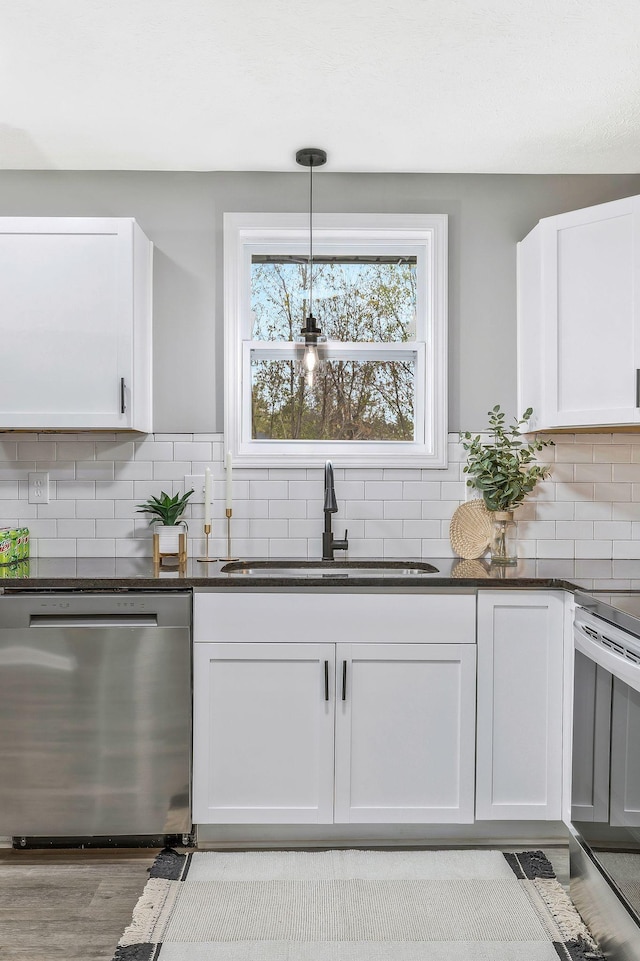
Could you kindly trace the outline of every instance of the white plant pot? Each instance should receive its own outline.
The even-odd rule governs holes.
[[[186,561],[187,549],[187,526],[183,521],[176,525],[170,526],[159,524],[154,525],[153,536],[153,552],[154,562],[158,562],[163,558],[177,558],[181,562]]]
[[[175,554],[179,553],[180,545],[180,535],[184,533],[184,526],[180,525],[168,526],[159,524],[155,531],[158,535],[159,541],[159,549],[161,554]]]

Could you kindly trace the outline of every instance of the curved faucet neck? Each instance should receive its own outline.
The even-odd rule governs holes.
[[[324,511],[334,513],[338,510],[334,486],[333,469],[330,461],[326,461],[324,475]]]

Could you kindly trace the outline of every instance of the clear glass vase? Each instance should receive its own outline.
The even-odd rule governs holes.
[[[517,561],[517,524],[513,517],[513,511],[493,511],[490,549],[491,563],[498,565],[515,565]]]

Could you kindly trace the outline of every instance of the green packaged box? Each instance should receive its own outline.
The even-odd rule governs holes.
[[[0,529],[0,565],[6,565],[25,560],[29,557],[29,530],[25,527],[19,528],[4,528]]]
[[[0,564],[0,579],[5,578],[25,578],[30,576],[30,564],[29,560],[24,560],[9,564]]]

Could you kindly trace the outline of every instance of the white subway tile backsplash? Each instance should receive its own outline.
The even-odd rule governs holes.
[[[77,540],[77,548],[76,555],[79,557],[109,557],[115,555],[115,539],[109,538],[100,539],[82,538]]]
[[[561,477],[558,468],[568,466],[566,465],[557,465],[553,472],[553,476],[554,480],[574,480],[578,482],[591,482],[606,483],[612,481],[612,464],[598,463],[596,464],[575,464],[573,470],[574,476],[571,478]]]
[[[28,473],[36,470],[36,460],[31,461],[14,461],[0,462],[0,480],[28,479]]]
[[[365,521],[365,537],[378,538],[389,538],[400,539],[403,535],[403,520],[393,520],[373,519]],[[340,529],[335,524],[336,530]]]
[[[113,475],[115,480],[151,480],[153,476],[153,463],[147,461],[114,461],[114,473]]]
[[[154,481],[159,481],[163,482],[170,481],[174,481],[183,484],[185,475],[191,473],[191,461],[161,461],[153,464],[153,475]]]
[[[49,504],[45,504],[37,505],[37,518],[74,518],[76,515],[76,505],[74,501],[62,501],[55,499],[50,501]]]
[[[352,518],[359,519],[382,519],[384,515],[384,500],[375,501],[371,500],[369,501],[348,501],[345,506],[345,516],[348,520]]]
[[[67,499],[79,501],[85,499],[94,499],[96,495],[94,481],[67,481],[64,480],[56,482],[56,497],[59,499]]]
[[[384,482],[373,481],[364,483],[365,491],[364,496],[367,501],[374,501],[378,500],[382,501],[387,499],[400,500],[403,496],[403,485],[402,481]]]
[[[249,483],[249,494],[250,498],[267,499],[285,499],[289,497],[288,481],[251,480]]]
[[[300,558],[307,558],[308,554],[308,543],[306,539],[302,538],[285,537],[281,538],[273,537],[269,541],[269,555],[276,558],[283,558],[287,557]]]
[[[95,456],[97,460],[120,461],[125,461],[132,460],[134,456],[134,445],[133,441],[121,441],[119,442],[96,442],[95,447]]]
[[[75,441],[61,441],[56,444],[56,456],[58,460],[67,461],[80,461],[95,460],[95,443],[92,441]],[[37,454],[38,458],[45,456]]]
[[[110,500],[105,500],[93,499],[91,500],[79,500],[76,504],[76,516],[79,518],[106,518],[113,517],[115,506],[121,502]]]
[[[389,500],[383,502],[383,517],[386,519],[419,519],[422,515],[422,504],[418,501]]]
[[[169,461],[173,460],[173,443],[169,442],[157,442],[146,439],[146,440],[134,442],[134,457],[137,460],[152,461]]]
[[[416,482],[404,482],[403,487],[402,498],[406,500],[418,500],[422,501],[437,500],[441,498],[441,486],[439,482],[418,481]],[[464,496],[464,492],[461,497],[456,497],[455,500],[462,500]],[[464,484],[461,489],[464,490]]]
[[[56,537],[57,538],[41,538],[37,540],[31,553],[37,557],[73,557],[77,556],[77,539]]]
[[[432,520],[404,520],[402,528],[402,536],[409,539],[419,538],[423,540],[431,538],[437,539],[441,537],[443,532],[442,527],[444,523],[446,531],[448,535],[449,521]]]
[[[96,534],[95,520],[91,519],[62,518],[55,521],[42,521],[37,523],[52,523],[57,525],[57,530],[47,536],[52,537],[56,534],[61,538],[94,538]]]
[[[132,499],[134,492],[134,481],[129,481],[111,480],[105,481],[97,480],[95,483],[95,495],[96,499],[111,500],[119,500]]]
[[[630,445],[613,444],[605,446],[594,445],[594,462],[604,462],[608,464],[623,463],[629,463],[631,458],[631,449]]]
[[[605,502],[578,502],[572,505],[574,511],[576,520],[583,520],[606,521],[612,518],[613,504]]]
[[[117,519],[110,518],[106,519],[95,519],[95,534],[96,538],[121,538],[132,537],[134,530],[134,521],[126,519]]]
[[[8,441],[0,441],[0,461],[13,461],[17,460],[17,443]]]
[[[286,519],[306,518],[307,512],[307,505],[306,501],[300,500],[273,500],[258,503],[265,503],[267,506],[268,517],[273,518],[288,518]],[[265,516],[257,514],[253,516]],[[251,500],[248,504],[252,504]]]
[[[594,539],[602,539],[623,540],[630,539],[632,535],[632,525],[631,521],[594,521]]]
[[[60,480],[74,480],[77,476],[78,463],[87,463],[91,464],[94,462],[54,461],[44,461],[38,460],[35,467],[39,471],[48,471],[50,482]],[[92,479],[86,476],[78,479]]]
[[[78,461],[75,465],[75,476],[77,480],[113,480],[114,476],[114,463],[111,461]],[[56,471],[56,479],[67,479],[63,476],[60,476]]]
[[[137,505],[164,489],[171,494],[184,491],[185,476],[203,475],[207,465],[214,475],[210,555],[226,553],[224,440],[221,434],[158,434],[132,440],[129,435],[96,433],[67,434],[13,434],[0,437],[0,524],[30,523],[34,556],[98,556],[102,550],[119,557],[150,556],[152,541],[147,516],[137,513]],[[640,557],[640,434],[561,434],[554,447],[540,451],[540,459],[551,465],[552,473],[518,511],[520,555],[553,558]],[[456,434],[449,435],[449,467],[445,470],[398,468],[355,469],[334,467],[338,513],[332,521],[336,537],[349,527],[349,557],[453,556],[448,536],[451,517],[466,495],[465,454]],[[235,469],[233,492],[233,550],[238,556],[319,557],[322,546],[323,468]],[[44,506],[27,504],[27,474],[36,469],[50,471],[51,501]],[[187,508],[192,556],[204,552],[202,501],[192,502]]]
[[[396,538],[384,538],[384,545],[383,556],[390,559],[415,558],[421,557],[422,543],[419,538]]]
[[[559,464],[565,462],[574,464],[581,462],[593,462],[593,445],[573,443],[567,444],[563,437],[563,442],[555,444],[555,462]]]
[[[575,558],[598,558],[607,557],[609,558],[613,556],[613,542],[609,540],[575,540]]]
[[[617,502],[627,501],[632,499],[632,485],[627,483],[612,483],[608,484],[594,484],[594,499],[598,501],[619,501]]]

